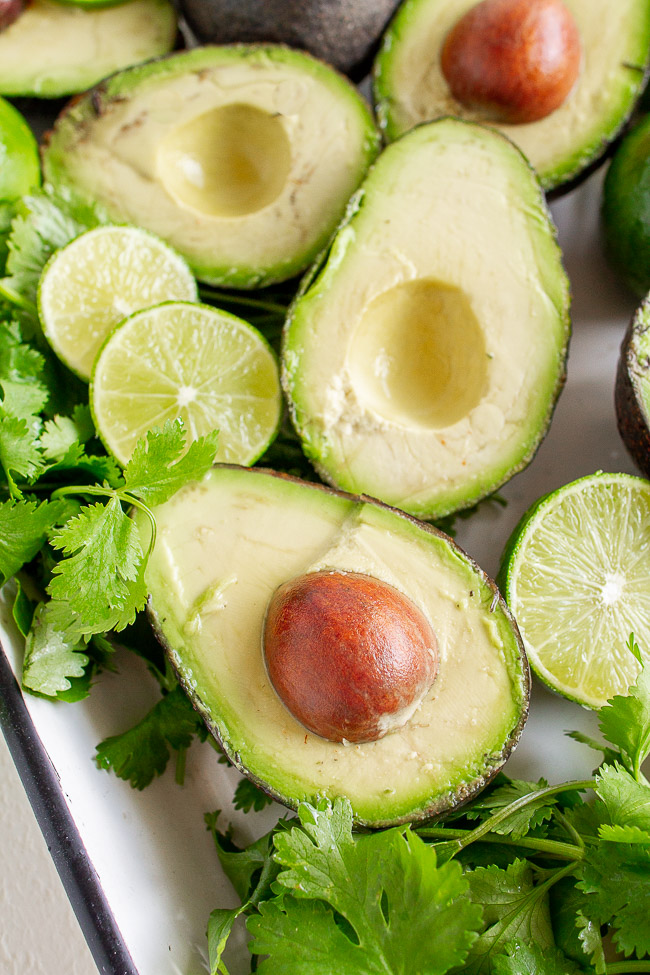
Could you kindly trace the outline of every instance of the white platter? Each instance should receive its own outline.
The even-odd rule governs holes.
[[[69,706],[27,696],[27,711],[60,781],[60,789],[133,964],[121,955],[111,962],[98,946],[93,924],[104,908],[87,893],[76,891],[74,904],[101,971],[116,975],[200,975],[207,970],[206,922],[212,908],[237,904],[237,899],[223,874],[203,820],[204,812],[223,809],[222,827],[232,820],[236,839],[244,842],[268,830],[280,807],[246,815],[232,810],[231,799],[239,774],[219,764],[209,745],[193,746],[188,755],[185,786],[177,786],[171,769],[142,793],[95,767],[92,759],[97,742],[132,725],[158,699],[157,689],[137,659],[125,654],[119,657],[120,674],[104,673],[85,702]],[[618,436],[613,409],[614,377],[622,336],[636,303],[617,283],[603,259],[598,228],[602,171],[552,206],[573,291],[573,333],[566,384],[549,433],[531,466],[500,491],[508,505],[484,504],[471,519],[457,521],[457,541],[493,576],[506,539],[522,513],[540,495],[582,475],[599,470],[636,472]],[[593,751],[565,737],[565,729],[595,730],[595,715],[551,694],[535,681],[529,723],[505,771],[516,777],[557,781],[587,775],[595,765]],[[22,650],[5,600],[0,607],[0,639],[15,673],[20,673]],[[228,951],[230,975],[248,972],[250,963],[241,931]]]

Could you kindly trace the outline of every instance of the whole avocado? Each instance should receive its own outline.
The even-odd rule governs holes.
[[[353,77],[362,77],[370,63],[376,46],[385,27],[398,5],[398,0],[293,0],[203,0],[179,0],[180,9],[191,29],[202,43],[261,42],[278,42],[306,50]]]

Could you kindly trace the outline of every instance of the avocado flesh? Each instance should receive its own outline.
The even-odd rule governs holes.
[[[418,128],[386,149],[371,171],[317,278],[292,307],[284,336],[283,378],[294,421],[306,452],[323,478],[342,489],[371,495],[423,518],[437,517],[470,505],[495,490],[529,461],[544,434],[563,380],[569,331],[567,278],[538,182],[517,148],[493,130],[447,118]]]
[[[108,9],[88,10],[45,0],[33,0],[10,26],[0,33],[0,93],[5,95],[55,98],[84,91],[106,76],[135,63],[165,54],[173,47],[177,31],[175,11],[169,0],[134,0]]]
[[[527,708],[529,675],[516,626],[491,582],[447,537],[397,511],[270,472],[221,467],[155,511],[160,534],[147,570],[147,582],[157,630],[183,685],[234,763],[275,797],[292,807],[317,795],[349,796],[357,821],[378,826],[420,818],[451,808],[477,791],[500,768],[520,734]],[[386,582],[406,594],[431,622],[437,637],[441,668],[434,685],[411,720],[402,728],[366,745],[337,744],[314,736],[296,721],[277,697],[266,674],[261,646],[266,607],[277,586],[301,574],[322,569],[362,572]]]
[[[574,18],[582,40],[583,62],[578,80],[564,103],[547,117],[532,123],[513,125],[493,124],[520,147],[539,174],[543,187],[549,190],[572,181],[599,158],[624,124],[644,86],[650,47],[650,6],[644,0],[564,0]],[[446,35],[461,17],[476,4],[476,0],[408,0],[400,9],[386,35],[375,65],[374,93],[380,125],[387,139],[392,140],[419,123],[445,115],[451,115],[470,120],[481,120],[475,113],[453,98],[440,67],[440,53]]]
[[[623,341],[618,366],[615,391],[615,403],[619,432],[632,458],[644,475],[650,479],[650,303],[647,299],[638,310],[631,323]]]
[[[43,160],[48,180],[87,202],[95,202],[107,220],[133,222],[158,234],[184,255],[200,279],[216,284],[249,289],[289,278],[309,264],[329,239],[378,148],[378,135],[369,109],[352,86],[329,67],[300,52],[270,45],[199,48],[118,74],[72,106],[57,122]]]

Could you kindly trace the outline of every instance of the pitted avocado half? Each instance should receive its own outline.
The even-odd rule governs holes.
[[[629,116],[645,82],[650,51],[650,4],[641,0],[581,0],[564,0],[578,27],[582,43],[582,65],[575,86],[563,104],[544,119],[523,124],[509,125],[493,123],[519,146],[539,174],[544,190],[570,185],[602,156]],[[405,0],[388,30],[374,67],[374,94],[380,126],[389,141],[421,122],[448,115],[485,122],[485,115],[463,105],[452,94],[439,63],[445,38],[461,17],[476,5],[478,0]]]
[[[520,735],[527,712],[529,673],[518,630],[493,582],[446,536],[436,530],[384,505],[269,472],[218,466],[200,483],[189,486],[156,511],[158,539],[146,576],[154,625],[181,682],[233,763],[277,799],[293,808],[301,801],[320,796],[348,796],[358,822],[374,826],[420,819],[448,810],[478,792],[503,764]],[[272,687],[263,661],[262,634],[270,600],[281,583],[324,570],[364,574],[387,583],[409,598],[430,622],[437,638],[439,667],[433,687],[404,726],[375,741],[358,744],[330,742],[311,733],[289,713]]]
[[[329,239],[378,148],[378,135],[369,108],[349,82],[328,66],[303,53],[276,45],[197,48],[117,74],[71,106],[58,120],[44,156],[45,175],[52,183],[86,202],[93,202],[108,220],[133,222],[154,232],[180,251],[202,281],[248,289],[292,277],[310,263]]]
[[[305,451],[325,480],[344,490],[371,495],[420,517],[435,518],[468,506],[492,492],[530,461],[546,430],[564,377],[569,328],[569,289],[554,231],[537,178],[516,146],[494,130],[448,118],[418,127],[386,149],[365,180],[322,266],[291,309],[284,336],[283,377],[293,417]]]
[[[619,432],[631,456],[643,474],[650,479],[650,302],[647,298],[636,313],[625,335],[620,354],[616,379],[615,402]]]
[[[135,0],[105,9],[84,9],[48,0],[31,0],[13,22],[0,33],[0,94],[14,96],[60,97],[84,91],[108,75],[136,63],[165,54],[172,49],[177,33],[176,15],[171,0]]]

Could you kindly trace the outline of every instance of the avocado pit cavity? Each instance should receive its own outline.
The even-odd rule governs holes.
[[[347,365],[352,385],[360,404],[387,420],[404,426],[434,429],[450,426],[468,414],[480,402],[486,386],[488,361],[482,329],[466,294],[459,288],[428,279],[419,279],[400,284],[380,294],[363,312],[353,334],[347,356]]]
[[[171,129],[162,142],[158,152],[158,171],[163,186],[180,206],[214,217],[237,218],[259,211],[276,200],[286,184],[291,165],[291,146],[281,118],[250,105],[237,103],[218,107]]]
[[[269,679],[281,700],[293,716],[312,733],[334,742],[373,742],[407,723],[432,686],[438,670],[437,640],[428,619],[413,602],[388,583],[364,574],[338,571],[321,571],[304,574],[281,585],[274,593],[268,606],[263,635],[263,651]]]
[[[459,20],[446,37],[441,54],[441,68],[454,97],[465,106],[483,114],[487,120],[509,123],[530,123],[546,117],[564,102],[577,80],[582,56],[580,35],[573,16],[561,0],[482,0]]]

